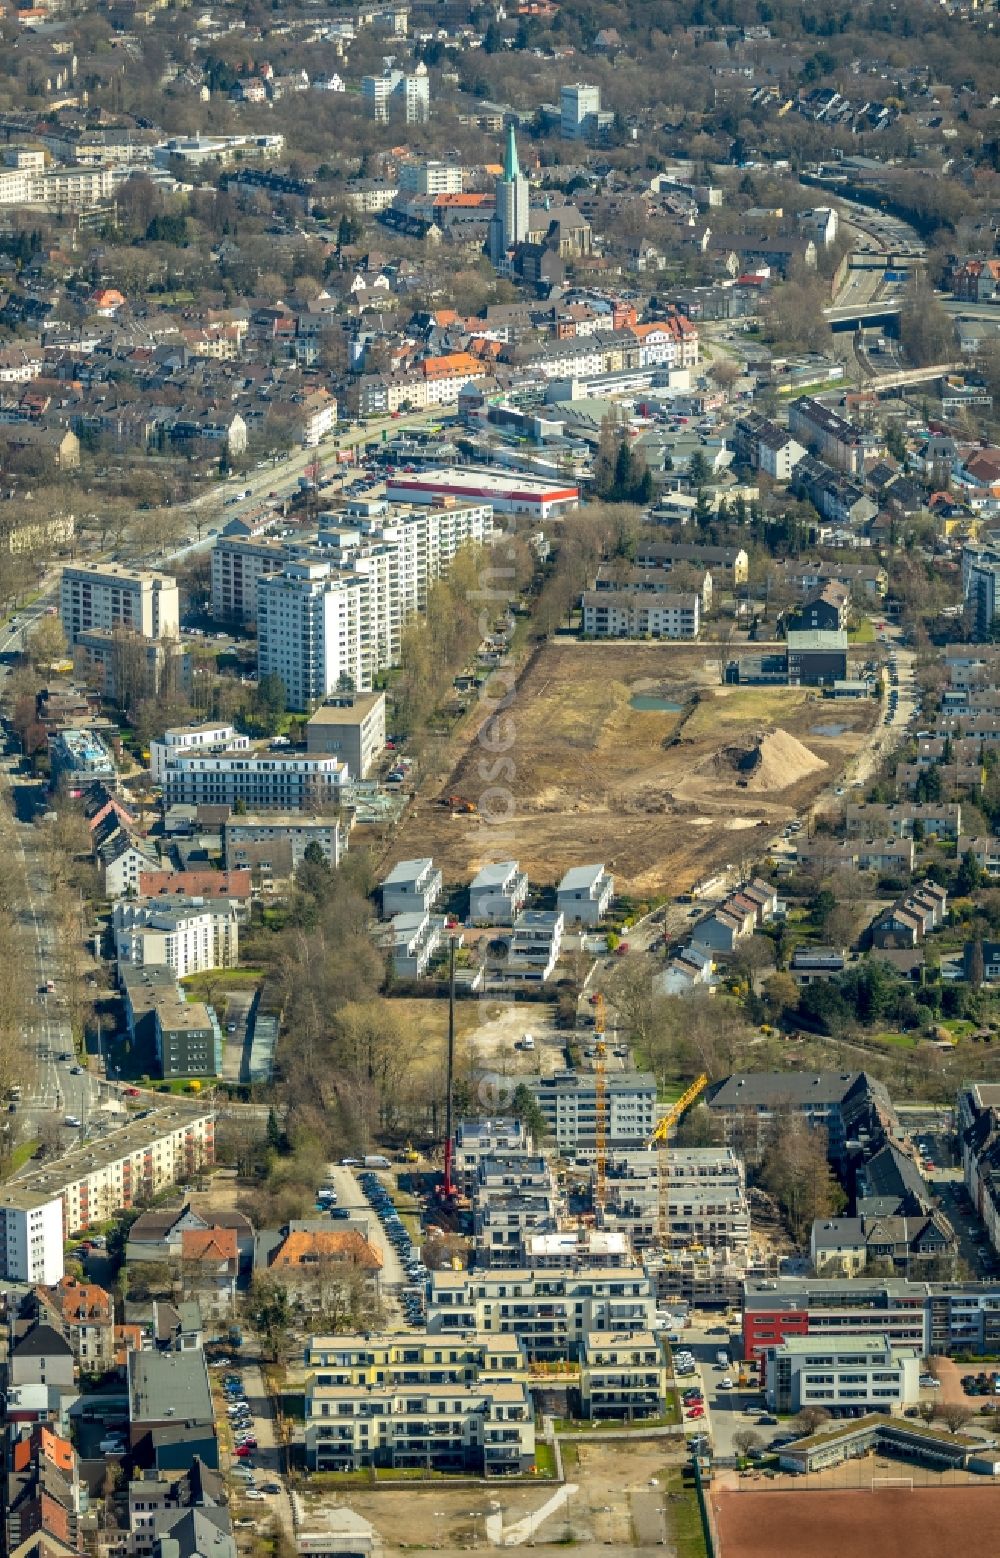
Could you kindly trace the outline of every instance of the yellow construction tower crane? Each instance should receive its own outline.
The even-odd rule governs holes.
[[[607,1115],[606,1044],[605,1040],[606,1018],[605,1001],[602,992],[597,992],[594,1002],[595,1060],[595,1187],[594,1198],[595,1226],[600,1226],[603,1221],[606,1195]]]
[[[682,1094],[658,1122],[647,1143],[647,1150],[662,1146],[663,1151],[658,1178],[658,1235],[661,1249],[666,1250],[670,1244],[669,1223],[669,1195],[670,1181],[669,1136],[685,1113],[710,1083],[707,1074],[702,1073]]]

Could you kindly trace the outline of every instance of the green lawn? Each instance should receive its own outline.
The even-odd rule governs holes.
[[[11,1177],[27,1164],[32,1157],[38,1146],[38,1141],[31,1140],[23,1143],[14,1149],[10,1157],[6,1177]]]
[[[265,971],[260,968],[244,968],[240,967],[206,972],[184,977],[179,983],[197,999],[207,1000],[212,995],[217,997],[230,988],[243,989],[249,984],[260,982],[265,976]]]
[[[873,624],[869,618],[864,618],[848,631],[849,642],[853,644],[869,644],[875,642],[875,632]]]
[[[554,1425],[557,1435],[585,1435],[589,1433],[619,1433],[640,1432],[645,1429],[672,1426],[679,1421],[677,1412],[668,1402],[668,1410],[663,1416],[637,1419],[633,1421],[615,1420],[600,1420],[593,1422],[586,1420],[554,1419]]]
[[[977,1030],[977,1025],[966,1019],[953,1019],[942,1020],[937,1025],[946,1029],[957,1039],[967,1037]]]
[[[915,1049],[919,1041],[918,1036],[899,1032],[888,1031],[873,1035],[874,1042],[902,1049]]]
[[[670,1466],[660,1472],[658,1479],[667,1494],[666,1517],[677,1558],[708,1558],[708,1554],[696,1489],[693,1485],[686,1482],[681,1467]]]
[[[551,1445],[543,1442],[536,1443],[535,1461],[538,1475],[551,1478],[556,1477],[556,1465],[554,1449]]]

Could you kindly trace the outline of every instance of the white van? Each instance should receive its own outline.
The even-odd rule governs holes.
[[[522,1050],[527,1051],[533,1051],[535,1047],[534,1039],[531,1033],[522,1034],[521,1045]]]

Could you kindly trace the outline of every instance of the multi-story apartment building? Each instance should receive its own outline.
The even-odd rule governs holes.
[[[223,824],[223,851],[227,869],[239,869],[251,852],[270,845],[288,848],[290,869],[297,870],[310,844],[316,844],[332,867],[338,866],[346,841],[342,839],[339,823],[336,818],[312,817],[298,813],[280,814],[258,814],[242,813],[229,816]]]
[[[460,194],[463,189],[463,170],[461,166],[434,160],[403,161],[398,168],[399,189],[409,194],[425,195]]]
[[[561,910],[525,910],[516,916],[508,943],[508,954],[500,972],[501,981],[506,984],[545,983],[554,972],[559,958],[564,921]]]
[[[484,921],[490,924],[511,925],[525,904],[529,889],[527,875],[521,871],[517,861],[510,860],[484,865],[470,883],[470,919],[474,922]]]
[[[595,1074],[570,1071],[532,1079],[528,1083],[562,1156],[591,1159],[596,1151],[597,1085]],[[606,1116],[606,1137],[609,1150],[644,1147],[654,1128],[656,1116],[656,1080],[649,1072],[608,1073],[605,1078]]]
[[[582,1266],[574,1270],[537,1271],[521,1268],[469,1272],[439,1271],[431,1272],[427,1316],[428,1334],[445,1336],[467,1331],[517,1336],[530,1359],[573,1359],[588,1332],[628,1333],[651,1330],[656,1316],[656,1303],[650,1279],[641,1268],[598,1268]]]
[[[119,964],[141,967],[153,964],[170,967],[177,979],[199,972],[235,966],[238,961],[238,919],[236,907],[227,900],[175,899],[171,896],[171,901],[119,899],[113,906],[112,919],[116,958]]]
[[[370,683],[361,653],[362,581],[355,575],[336,572],[327,563],[292,561],[281,572],[261,576],[257,589],[258,675],[279,677],[284,687],[289,709],[307,710],[336,690],[368,689]]]
[[[387,123],[391,115],[397,116],[406,124],[427,123],[429,116],[429,78],[425,65],[419,64],[413,73],[405,73],[397,69],[387,69],[379,76],[367,75],[362,78],[362,100],[368,117],[380,123]]]
[[[355,1469],[366,1465],[480,1472],[491,1476],[532,1470],[534,1463],[533,1413],[527,1391],[527,1360],[517,1339],[471,1334],[459,1337],[319,1336],[308,1341],[305,1362],[311,1372],[305,1391],[307,1464],[316,1470]]]
[[[364,581],[361,604],[361,649],[363,665],[363,685],[370,686],[376,673],[398,663],[403,625],[413,612],[425,610],[428,589],[435,579],[446,574],[462,545],[489,543],[494,538],[493,507],[488,503],[459,503],[446,499],[428,506],[398,507],[381,500],[355,503],[320,526],[313,555],[328,556],[333,567],[356,575]]]
[[[222,1038],[220,1026],[214,1013],[204,1002],[188,1001],[178,994],[172,999],[168,996],[157,1004],[154,1013],[156,1054],[160,1075],[169,1080],[190,1077],[218,1076],[222,1066]]]
[[[214,1111],[201,1105],[172,1101],[168,1106],[147,1110],[121,1128],[30,1171],[17,1183],[17,1196],[32,1196],[49,1201],[57,1197],[62,1203],[62,1238],[112,1218],[119,1211],[151,1198],[173,1183],[186,1183],[198,1170],[214,1161]]]
[[[958,1096],[958,1130],[965,1186],[995,1250],[1000,1250],[1000,1085],[993,1083],[973,1083],[962,1089]],[[992,949],[983,943],[984,974],[989,965],[987,959],[992,956]]]
[[[250,754],[242,750],[216,752],[181,751],[167,760],[162,776],[164,806],[180,804],[245,806],[248,812],[269,811],[333,811],[340,807],[350,777],[345,763],[334,757],[311,757],[268,752]]]
[[[809,1124],[827,1129],[829,1154],[834,1163],[843,1159],[849,1137],[864,1140],[899,1134],[898,1122],[885,1086],[863,1072],[813,1073],[761,1073],[734,1074],[714,1088],[707,1102],[711,1114],[722,1121],[727,1141],[737,1145],[743,1158],[755,1159],[771,1141],[776,1122],[797,1115]]]
[[[628,1420],[662,1416],[666,1409],[669,1369],[661,1340],[650,1329],[628,1333],[594,1331],[585,1337],[580,1349],[580,1391],[582,1416],[591,1419],[620,1419]]]
[[[527,1380],[527,1359],[517,1338],[471,1333],[451,1338],[410,1335],[313,1335],[306,1344],[304,1362],[320,1387],[380,1385],[467,1384],[481,1379],[514,1382]]]
[[[228,723],[206,721],[196,725],[167,728],[161,737],[155,738],[150,742],[150,770],[153,783],[162,783],[165,770],[170,759],[185,754],[223,750],[232,753],[239,751],[250,752],[250,738],[236,733],[235,727]]]
[[[601,111],[601,88],[596,85],[575,83],[562,86],[560,92],[560,132],[563,139],[595,141],[614,124],[614,114],[610,111]]]
[[[545,1157],[516,1152],[509,1154],[497,1154],[480,1162],[472,1184],[473,1226],[477,1264],[495,1267],[529,1267],[535,1263],[528,1257],[532,1241],[537,1234],[556,1230],[559,1199],[555,1178],[550,1164]]]
[[[602,863],[569,868],[558,885],[556,903],[567,924],[577,923],[589,927],[596,927],[609,911],[614,891],[614,879]]]
[[[529,1474],[535,1465],[534,1409],[525,1383],[482,1381],[474,1383],[353,1386],[320,1386],[313,1377],[305,1386],[306,1463],[316,1471],[356,1470],[365,1466],[472,1474],[493,1477]]]
[[[51,1286],[60,1281],[64,1271],[63,1259],[64,1241],[62,1201],[52,1190],[30,1190],[19,1183],[6,1185],[0,1193],[0,1278],[16,1283]]]
[[[544,1174],[544,1159],[533,1156],[533,1145],[530,1134],[521,1120],[511,1117],[501,1117],[492,1119],[459,1121],[454,1132],[454,1172],[457,1182],[467,1195],[471,1195],[482,1168],[496,1158],[508,1166],[513,1159],[530,1161],[537,1173]]]
[[[96,628],[112,629],[125,627],[146,638],[178,637],[179,633],[179,603],[177,582],[172,576],[107,562],[103,564],[65,566],[62,572],[60,598],[61,622],[70,647],[74,645],[80,632]]]
[[[383,918],[388,918],[400,914],[429,912],[437,901],[443,889],[443,875],[435,866],[431,857],[399,861],[383,880],[380,888]]]
[[[117,784],[117,770],[112,753],[99,734],[91,730],[68,728],[54,733],[49,740],[50,775],[54,786],[62,782],[72,789],[96,781]]]
[[[601,638],[636,638],[695,639],[700,631],[701,613],[701,597],[696,593],[663,593],[641,590],[601,590],[583,592],[581,631],[586,635]]]
[[[788,427],[791,434],[821,459],[838,470],[854,475],[864,475],[866,457],[879,455],[883,449],[882,440],[877,434],[855,425],[821,402],[811,397],[803,397],[793,402],[789,409]]]
[[[434,916],[419,909],[414,911],[399,913],[393,916],[386,941],[391,954],[393,970],[398,978],[409,979],[422,977],[441,945],[445,924],[444,916]]]
[[[241,626],[257,620],[257,583],[260,578],[283,570],[290,551],[281,539],[265,537],[220,536],[211,550],[211,614],[217,620]]]
[[[99,1373],[114,1366],[115,1351],[113,1298],[106,1290],[96,1284],[79,1282],[73,1277],[63,1276],[51,1291],[39,1292],[35,1295],[39,1317],[65,1335],[79,1364],[89,1373]],[[61,1205],[58,1219],[61,1238]]]

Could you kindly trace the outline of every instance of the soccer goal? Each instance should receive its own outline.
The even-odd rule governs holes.
[[[876,1491],[890,1488],[897,1489],[901,1488],[909,1491],[913,1491],[913,1476],[871,1476],[871,1491]]]

